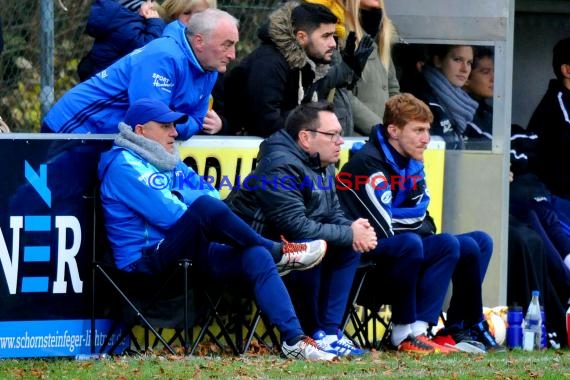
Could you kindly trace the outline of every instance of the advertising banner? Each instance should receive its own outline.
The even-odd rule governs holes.
[[[93,225],[94,195],[96,180],[96,168],[99,152],[108,148],[112,141],[76,139],[51,140],[45,139],[0,139],[0,159],[7,171],[0,185],[0,357],[65,356],[91,352],[91,265],[94,247]],[[110,321],[98,320],[93,335],[99,345],[108,328]]]
[[[60,356],[70,356],[91,353],[92,343],[97,350],[109,333],[111,320],[106,319],[112,294],[100,296],[95,305],[96,318],[95,329],[91,327],[92,303],[92,263],[101,230],[101,223],[96,223],[97,167],[100,153],[111,148],[113,136],[91,135],[75,135],[13,134],[0,137],[0,160],[6,169],[0,184],[0,358]],[[180,149],[181,158],[199,174],[215,185],[224,197],[255,168],[258,147],[262,140],[258,138],[197,136],[181,144]],[[433,139],[425,155],[427,179],[431,194],[430,212],[440,229],[441,223],[445,147],[443,142]],[[347,138],[343,150],[339,167],[348,160],[350,147],[363,139]],[[122,331],[115,331],[111,337],[111,345]],[[109,288],[101,287],[99,293],[109,292]],[[119,349],[127,347],[128,340]]]

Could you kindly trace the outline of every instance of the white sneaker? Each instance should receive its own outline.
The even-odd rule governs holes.
[[[325,240],[318,240],[300,243],[290,243],[282,237],[283,242],[282,251],[283,254],[281,260],[276,265],[279,273],[282,277],[287,274],[292,270],[307,270],[319,264],[322,260],[326,252],[327,244]]]
[[[337,356],[334,354],[323,351],[319,349],[317,345],[313,339],[309,337],[305,337],[292,346],[287,345],[287,343],[283,341],[282,347],[282,351],[287,358],[295,359],[299,359],[313,361],[333,361]]]
[[[458,349],[463,352],[478,354],[486,354],[487,352],[484,345],[481,343],[476,341],[470,340],[466,340],[457,343],[453,346],[451,347],[454,347]]]
[[[319,330],[313,336],[319,348],[320,349],[326,352],[333,353],[339,356],[360,356],[365,354],[369,351],[356,347],[351,340],[345,337],[341,334],[335,335],[326,335],[324,331]]]

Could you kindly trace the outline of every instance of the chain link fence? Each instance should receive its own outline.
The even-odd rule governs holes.
[[[4,0],[0,12],[4,41],[4,49],[0,57],[0,115],[8,124],[13,132],[39,132],[42,115],[42,104],[50,104],[58,99],[69,89],[79,82],[76,70],[79,60],[85,55],[92,45],[92,39],[83,33],[92,0]],[[240,21],[240,43],[238,47],[238,61],[258,45],[257,30],[266,18],[269,12],[282,2],[278,0],[218,0],[218,7],[236,16]],[[54,41],[53,48],[47,44],[45,22],[51,23],[51,8],[53,8]],[[54,78],[46,78],[42,71],[42,67],[49,67],[53,64]],[[42,91],[42,87],[46,87],[46,82],[54,91]]]

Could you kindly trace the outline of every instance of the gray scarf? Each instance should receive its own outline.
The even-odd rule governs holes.
[[[442,105],[449,113],[458,126],[458,133],[463,134],[467,126],[468,122],[472,121],[479,104],[474,100],[462,89],[451,84],[440,70],[427,65],[421,70],[427,82],[432,89]]]
[[[166,151],[163,146],[157,142],[134,133],[131,127],[122,122],[118,124],[120,133],[115,140],[115,144],[121,147],[131,150],[138,154],[161,171],[171,170],[175,168],[180,159],[178,150],[176,145],[173,153],[171,154]]]

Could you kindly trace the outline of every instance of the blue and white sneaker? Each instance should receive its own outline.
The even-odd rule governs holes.
[[[355,346],[352,341],[342,335],[340,331],[335,335],[326,335],[324,331],[320,330],[313,335],[313,338],[317,344],[320,350],[327,352],[332,353],[338,356],[360,356],[366,354],[368,351]]]

